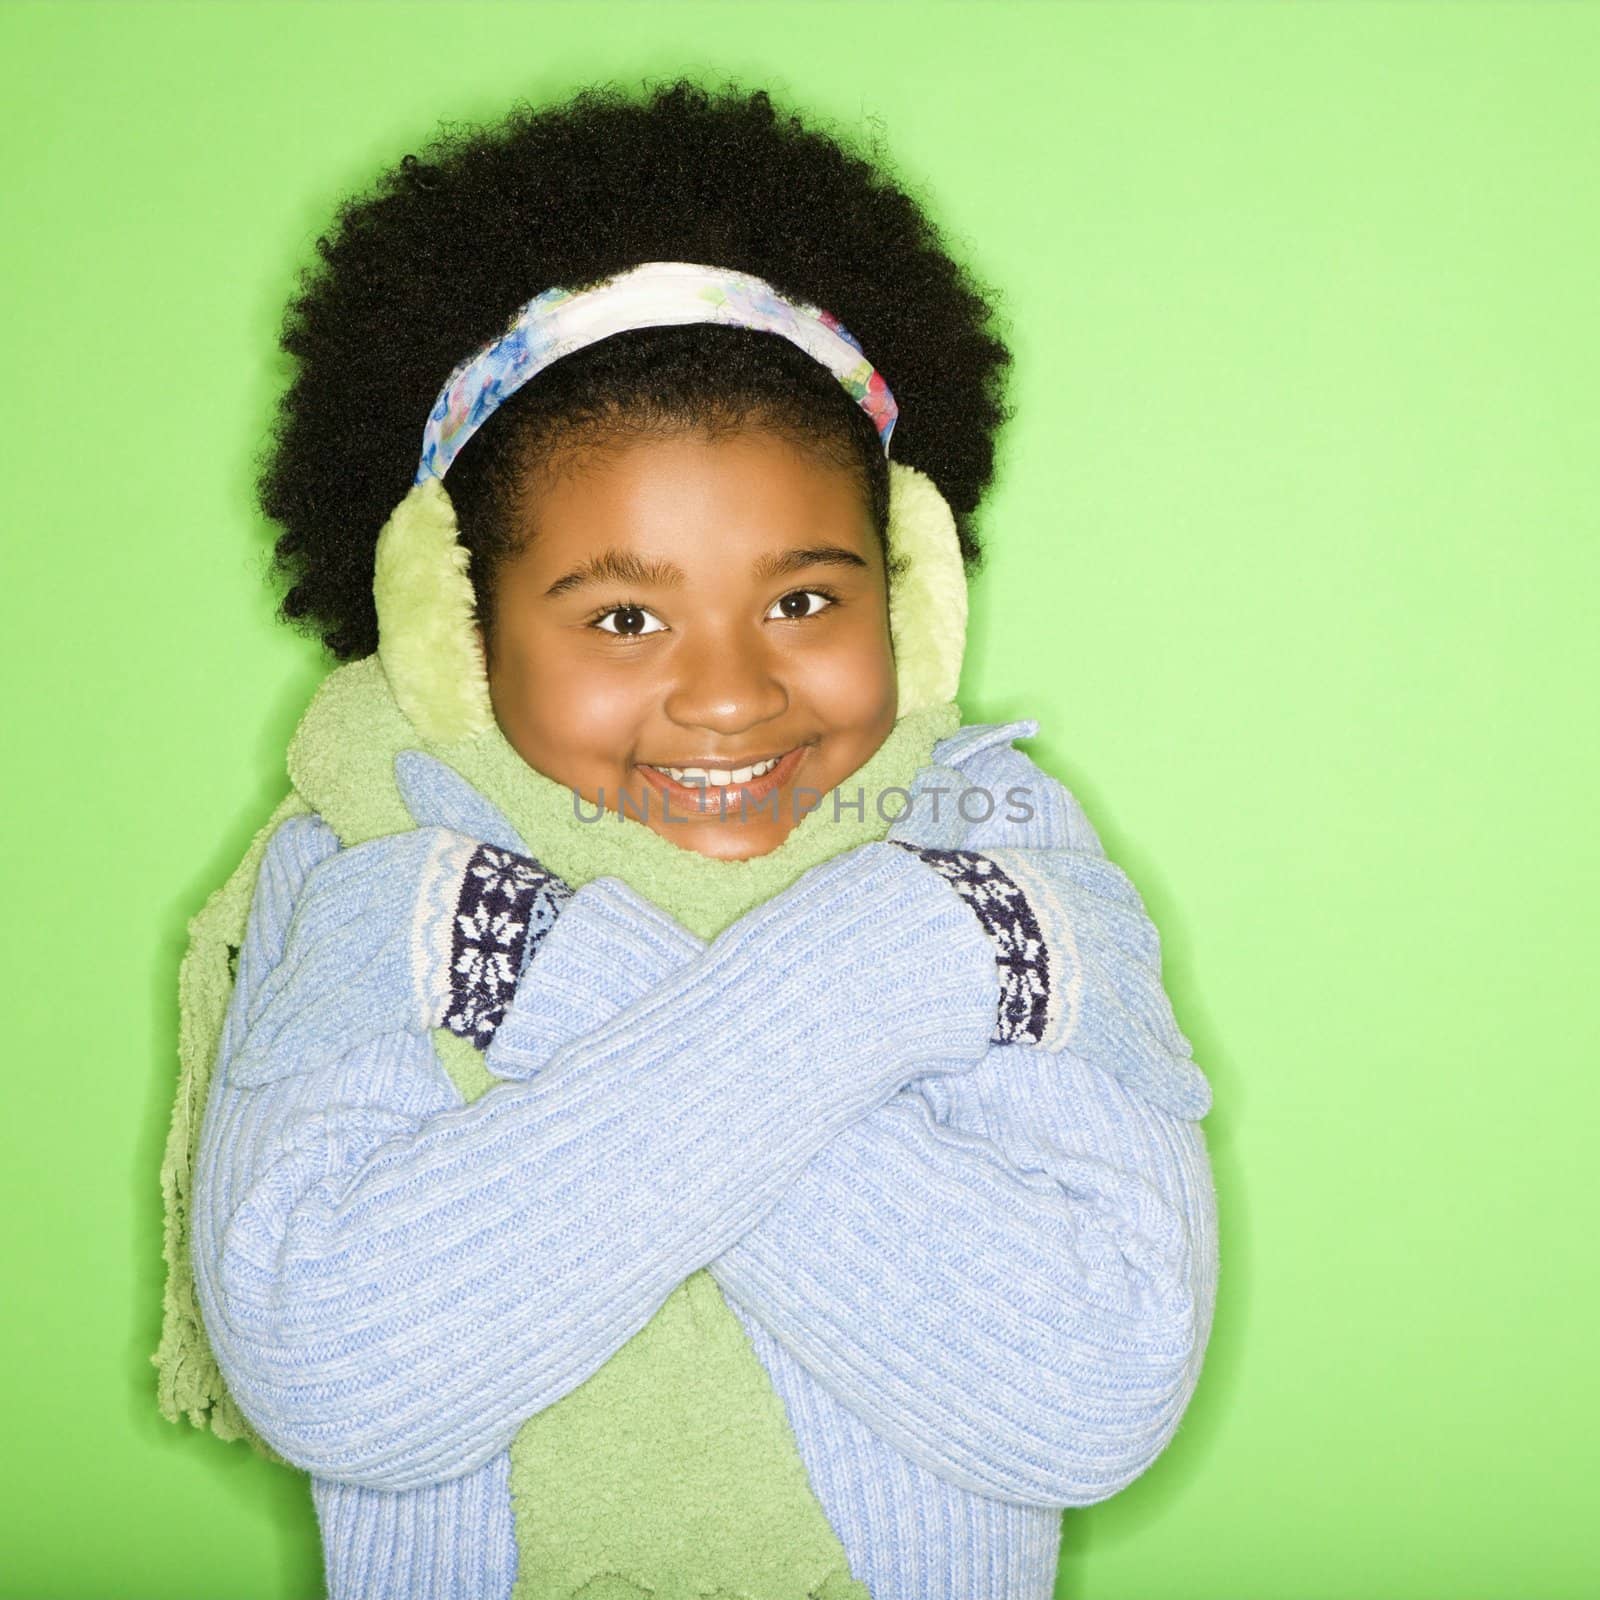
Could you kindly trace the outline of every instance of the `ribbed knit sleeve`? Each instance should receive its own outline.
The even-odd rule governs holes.
[[[1133,1015],[1149,998],[1110,969],[1141,958],[1159,971],[1159,937],[1126,877],[1113,872],[1106,892],[1138,924],[1138,940],[1083,948],[1095,997],[1083,1030],[1067,1048],[997,1045],[972,1075],[916,1081],[822,1149],[771,1211],[710,1266],[725,1292],[762,1324],[816,1383],[912,1460],[955,1483],[1004,1500],[1040,1506],[1082,1506],[1111,1496],[1149,1467],[1174,1433],[1195,1389],[1210,1329],[1218,1270],[1214,1191],[1200,1122],[1158,1103],[1201,1105],[1187,1039],[1165,1018]],[[1031,820],[972,824],[962,847],[1043,852],[1054,868],[1104,862],[1104,851],[1072,794],[1017,750],[997,749],[974,758],[962,777],[997,794],[1021,783],[1033,799]],[[1142,1073],[1130,1075],[1116,1057],[1139,1025]],[[1171,1053],[1164,1072],[1148,1063],[1152,1035]]]
[[[791,1409],[807,1406],[813,1383],[917,1465],[975,1492],[1030,1507],[1080,1506],[1109,1497],[1146,1470],[1171,1438],[1195,1389],[1209,1333],[1217,1283],[1216,1202],[1197,1109],[1210,1095],[1159,989],[1159,938],[1131,884],[1112,867],[1074,796],[1017,750],[1002,749],[976,756],[961,776],[996,793],[1021,784],[1032,799],[1032,817],[967,826],[962,846],[1031,851],[1064,882],[1100,884],[1104,893],[1071,902],[1098,933],[1079,942],[1086,970],[1082,1029],[1068,1048],[996,1045],[972,1074],[921,1077],[844,1129],[814,1156],[771,1208],[709,1265],[728,1297],[770,1336],[772,1376]],[[582,971],[616,969],[612,932],[597,923],[563,953],[563,987],[583,986]],[[860,1472],[826,1457],[849,1441],[801,1428],[814,1483],[849,1484]],[[532,989],[526,1002],[546,1049],[559,1037],[560,1011]],[[851,1516],[848,1500],[825,1496],[837,1525]],[[520,1068],[536,1071],[539,1053],[531,1035]],[[654,958],[661,976],[676,958],[662,945]],[[1131,961],[1155,982],[1129,982]]]
[[[425,1035],[389,1034],[321,1069],[238,1087],[227,1073],[259,985],[280,954],[298,883],[338,842],[319,818],[290,818],[268,844],[201,1130],[192,1225],[196,1289],[222,1373],[247,1417],[283,1455],[323,1478],[400,1491],[473,1471],[508,1446],[521,1422],[571,1391],[646,1323],[672,1289],[747,1232],[829,1141],[917,1076],[972,1067],[985,1053],[999,993],[991,950],[960,902],[913,858],[890,844],[871,844],[821,865],[746,917],[648,992],[557,1052],[534,1079],[504,1083],[463,1107]],[[618,931],[617,959],[647,961],[648,929],[632,951]]]
[[[1214,1288],[1214,1229],[1204,1147],[1197,1127],[1149,1106],[1079,1057],[1020,1046],[1008,1061],[987,1061],[972,1081],[912,1086],[835,1140],[813,1160],[772,1211],[710,1266],[722,1289],[765,1327],[816,1381],[883,1438],[932,1472],[980,1493],[1035,1506],[1085,1506],[1115,1493],[1149,1467],[1176,1429],[1197,1381]]]

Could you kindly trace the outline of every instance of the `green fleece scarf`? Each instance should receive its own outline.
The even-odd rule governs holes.
[[[511,1482],[519,1556],[515,1600],[869,1600],[810,1486],[781,1402],[715,1280],[701,1269],[676,1288],[649,1323],[584,1383],[522,1425],[511,1446]],[[425,740],[398,707],[376,655],[337,669],[319,687],[289,746],[291,789],[253,840],[238,868],[189,923],[189,945],[180,970],[180,1080],[163,1167],[168,1275],[162,1340],[155,1355],[162,1411],[283,1460],[256,1435],[225,1388],[195,1302],[187,1223],[191,1173],[205,1100],[260,861],[273,830],[290,814],[317,811],[347,846],[413,827],[394,780],[393,759],[404,748],[422,749],[453,767],[498,808],[541,861],[576,888],[603,874],[618,877],[708,939],[825,859],[886,834],[898,806],[876,798],[910,779],[961,721],[954,701],[903,715],[879,750],[769,853],[741,861],[716,860],[684,849],[632,818],[577,819],[570,790],[528,767],[496,726],[473,739],[438,745]],[[468,1102],[497,1082],[469,1042],[440,1028],[433,1034],[440,1058]],[[853,803],[859,788],[866,804],[834,814],[833,794]]]

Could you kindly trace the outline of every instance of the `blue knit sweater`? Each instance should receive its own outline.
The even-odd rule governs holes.
[[[508,1450],[521,1423],[574,1388],[632,1336],[688,1274],[707,1266],[746,1329],[786,1409],[814,1490],[874,1600],[1044,1600],[1053,1592],[1063,1509],[1106,1499],[1144,1472],[1171,1438],[1194,1391],[1211,1325],[1217,1270],[1214,1192],[1200,1122],[1210,1095],[1159,988],[1159,941],[1131,884],[1109,862],[1075,798],[1009,742],[1037,730],[1030,722],[962,727],[933,756],[997,796],[1026,784],[1034,817],[969,824],[911,810],[890,838],[951,849],[1042,848],[1081,855],[1103,885],[1117,941],[1074,930],[1087,975],[1080,1022],[1064,1048],[984,1044],[996,997],[990,950],[965,906],[912,852],[877,845],[830,862],[705,946],[615,878],[601,878],[573,894],[527,971],[486,1057],[502,1083],[466,1106],[424,1034],[388,1034],[319,1071],[243,1088],[227,1076],[256,992],[280,955],[299,883],[339,842],[315,815],[287,819],[270,840],[258,882],[197,1152],[191,1233],[197,1295],[229,1388],[265,1438],[310,1473],[333,1600],[507,1596],[517,1567]],[[916,1039],[924,1067],[910,1078],[900,1041]],[[1137,958],[1157,977],[1144,987],[1120,975]],[[928,1071],[928,1041],[944,1039],[950,1058]]]

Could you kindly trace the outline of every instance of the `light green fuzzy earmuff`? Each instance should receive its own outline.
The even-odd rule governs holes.
[[[479,736],[495,723],[477,627],[468,553],[460,542],[454,508],[441,479],[432,476],[412,487],[380,533],[375,557],[374,590],[379,627],[378,654],[399,706],[424,738],[444,744]],[[930,477],[907,465],[891,461],[888,542],[890,559],[903,558],[904,566],[890,590],[890,628],[897,669],[899,716],[953,699],[959,682],[967,620],[967,588],[953,514]]]

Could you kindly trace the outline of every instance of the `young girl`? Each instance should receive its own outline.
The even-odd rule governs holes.
[[[1161,989],[1159,936],[1070,793],[1013,745],[1037,723],[961,726],[956,704],[975,510],[989,481],[1007,357],[988,306],[914,202],[876,167],[755,95],[674,84],[639,100],[600,90],[441,140],[345,206],[289,314],[282,344],[298,364],[260,485],[289,587],[282,607],[339,657],[289,746],[290,793],[198,918],[182,976],[184,1074],[167,1155],[169,1311],[160,1353],[163,1406],[309,1472],[332,1596],[1040,1600],[1052,1593],[1063,1509],[1105,1499],[1143,1472],[1172,1437],[1200,1375],[1217,1276],[1214,1201],[1200,1122],[1210,1094]]]

